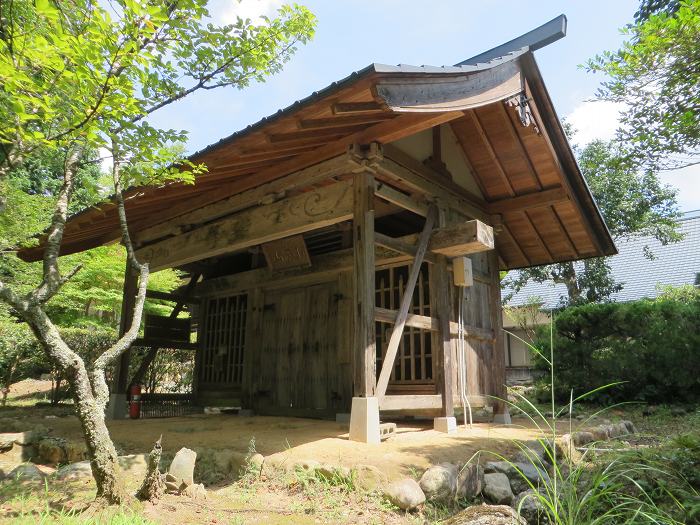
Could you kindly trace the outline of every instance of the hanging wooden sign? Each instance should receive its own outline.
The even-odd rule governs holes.
[[[281,270],[299,267],[311,266],[310,257],[304,240],[302,235],[296,235],[278,240],[262,244],[261,247],[270,268],[274,270]]]

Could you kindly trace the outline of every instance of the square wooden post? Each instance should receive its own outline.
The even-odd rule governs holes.
[[[126,415],[126,399],[131,351],[129,347],[120,357],[117,361],[115,368],[109,404],[107,408],[106,415],[108,419],[123,419]],[[118,333],[120,338],[129,329],[133,317],[133,313],[138,287],[138,273],[127,261],[124,280],[123,291],[123,298],[121,308],[119,332]]]
[[[439,254],[431,269],[431,307],[435,309],[430,315],[437,318],[439,323],[433,341],[436,346],[434,353],[437,357],[436,366],[436,382],[442,398],[441,416],[434,419],[434,429],[444,432],[450,432],[456,429],[456,420],[454,416],[453,395],[453,348],[450,330],[450,322],[452,314],[452,289],[448,266],[447,258]],[[446,227],[446,210],[439,208],[438,221],[438,227]]]
[[[503,324],[499,262],[495,238],[494,240],[494,249],[489,252],[488,259],[490,278],[490,299],[489,303],[491,324],[494,334],[494,338],[490,362],[491,382],[491,394],[494,399],[494,422],[501,424],[511,424],[511,419],[506,402],[507,398]]]
[[[375,395],[376,387],[376,354],[375,311],[375,249],[374,226],[374,179],[370,173],[356,173],[353,182],[353,194],[354,198],[353,217],[353,336],[354,391],[351,410],[349,440],[371,443],[379,443],[379,417],[378,400]]]
[[[375,252],[374,225],[374,181],[372,175],[365,173],[357,173],[354,179],[353,255],[354,265],[353,279],[354,301],[354,334],[353,338],[354,374],[354,397],[371,397],[375,395],[376,383],[376,343],[375,320]]]

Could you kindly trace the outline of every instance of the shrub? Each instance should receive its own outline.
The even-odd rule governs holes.
[[[623,382],[611,388],[602,390],[591,397],[591,401],[606,403],[626,401],[661,402],[700,402],[700,330],[700,292],[687,290],[683,293],[665,293],[655,300],[643,300],[626,303],[589,304],[565,309],[554,318],[555,373],[557,380],[555,395],[560,401],[568,399],[572,388],[576,394],[590,390],[600,385]],[[538,346],[549,347],[549,327],[542,329]],[[536,368],[548,369],[548,364],[536,356]]]

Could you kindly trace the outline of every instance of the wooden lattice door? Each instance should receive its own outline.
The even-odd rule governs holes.
[[[200,385],[240,388],[243,380],[245,336],[248,299],[246,294],[238,294],[233,296],[207,299],[204,303],[201,349],[201,358],[199,372]]]
[[[388,387],[387,393],[435,393],[433,369],[432,336],[430,331],[406,326],[399,347]],[[398,310],[403,295],[410,270],[408,264],[375,271],[375,289],[376,307]],[[410,313],[426,316],[431,316],[428,264],[423,264],[414,291]],[[386,352],[393,324],[376,322],[377,371],[381,370],[384,356]]]

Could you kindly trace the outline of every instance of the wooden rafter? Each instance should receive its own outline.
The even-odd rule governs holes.
[[[512,112],[508,111],[503,102],[496,105],[511,138],[522,158],[527,171],[537,190],[542,190],[542,185],[538,175],[529,155],[523,143],[520,135],[515,128],[516,125],[521,126],[519,122],[517,124],[513,121]]]
[[[475,109],[468,113],[469,114],[486,151],[491,159],[500,179],[504,186],[508,194],[513,198],[516,194],[503,167],[501,162],[497,155],[493,145],[486,133]]]

